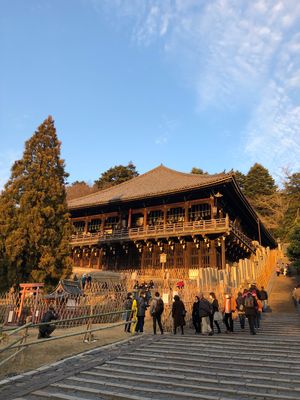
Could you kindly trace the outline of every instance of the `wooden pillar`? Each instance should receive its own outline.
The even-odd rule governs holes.
[[[189,214],[188,216],[189,208],[189,204],[187,203],[185,203],[184,208],[185,215],[184,218],[184,222],[188,222],[189,220]]]
[[[144,208],[144,214],[143,227],[145,231],[147,227],[147,208]]]
[[[100,248],[96,251],[98,251],[97,261],[96,268],[99,269],[100,269],[100,261],[101,253],[101,249]]]
[[[224,241],[222,237],[221,248],[221,254],[222,260],[221,265],[222,269],[225,269],[226,268],[226,264],[225,249],[225,239]]]
[[[261,246],[261,232],[260,221],[258,218],[257,222],[258,226],[258,233],[259,243]]]
[[[163,211],[163,216],[164,226],[166,226],[167,222],[167,208],[165,205]]]
[[[105,223],[105,216],[103,216],[101,220],[101,225],[100,230],[103,235]]]
[[[85,219],[84,233],[87,233],[88,231],[88,218],[85,218]]]
[[[132,228],[131,227],[132,219],[132,210],[130,207],[128,215],[128,229]]]
[[[211,268],[216,268],[217,266],[217,258],[215,242],[216,241],[212,240],[210,242],[210,259],[209,264]]]

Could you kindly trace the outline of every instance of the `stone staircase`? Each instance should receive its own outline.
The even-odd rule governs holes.
[[[238,322],[235,323],[236,333],[227,335],[201,336],[195,335],[190,331],[185,335],[162,335],[152,341],[145,335],[146,346],[142,340],[137,347],[103,363],[77,373],[17,399],[37,400],[58,399],[72,400],[95,399],[162,400],[166,399],[182,400],[187,399],[226,400],[261,399],[300,400],[300,317],[294,312],[286,314],[263,314],[262,327],[257,336],[249,336],[248,325],[243,332],[238,327]]]

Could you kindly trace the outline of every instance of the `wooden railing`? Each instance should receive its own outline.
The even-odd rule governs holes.
[[[252,240],[246,235],[242,232],[231,222],[230,223],[230,229],[236,237],[248,247],[251,251],[255,252],[255,248],[252,243]]]
[[[184,222],[172,224],[147,226],[138,228],[131,228],[115,229],[108,233],[107,232],[85,233],[80,233],[72,236],[72,245],[93,244],[115,241],[126,240],[135,240],[150,238],[155,238],[166,237],[174,235],[208,234],[211,233],[221,233],[229,231],[230,227],[228,218],[205,220],[190,222]]]

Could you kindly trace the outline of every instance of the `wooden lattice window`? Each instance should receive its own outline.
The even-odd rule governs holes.
[[[150,252],[148,248],[146,248],[144,249],[143,258],[143,263],[144,268],[151,268],[152,266],[152,252]]]
[[[101,220],[99,219],[93,219],[95,220],[91,220],[88,224],[88,231],[92,233],[97,232],[100,230],[101,222]]]
[[[199,266],[199,257],[200,249],[199,249],[194,245],[193,244],[191,251],[191,267],[194,268],[198,268]]]
[[[210,267],[210,251],[208,247],[207,247],[205,243],[201,243],[201,267],[208,268]]]
[[[194,205],[190,208],[189,213],[189,221],[197,221],[205,219],[210,219],[211,217],[211,208],[209,204],[205,203],[204,204],[200,204]]]
[[[119,217],[117,216],[112,216],[114,217],[110,217],[106,218],[105,225],[104,229],[106,230],[104,231],[111,231],[117,228],[118,226],[119,221]]]
[[[85,225],[85,221],[74,221],[73,224],[74,228],[76,233],[80,233],[84,232]]]
[[[176,244],[175,249],[175,254],[176,260],[175,258],[176,267],[183,267],[184,265],[184,251],[181,245],[180,244]]]
[[[167,211],[167,223],[175,223],[184,222],[184,210],[182,207],[178,207],[176,208],[172,208]]]
[[[156,210],[154,211],[150,211],[148,215],[147,221],[148,225],[152,226],[155,225],[163,225],[164,220],[163,211],[161,210]]]

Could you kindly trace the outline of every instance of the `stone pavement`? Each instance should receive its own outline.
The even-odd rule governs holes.
[[[138,336],[124,342],[96,349],[41,369],[31,374],[26,374],[0,384],[0,400],[20,399],[29,400],[54,399],[76,400],[91,399],[155,399],[159,400],[170,399],[187,399],[226,400],[261,399],[300,400],[300,318],[292,305],[290,293],[295,283],[291,278],[280,277],[275,279],[271,299],[272,313],[263,314],[262,328],[257,336],[250,336],[248,329],[241,331],[235,322],[236,333],[230,335],[198,336],[189,333],[185,335],[148,335]]]

